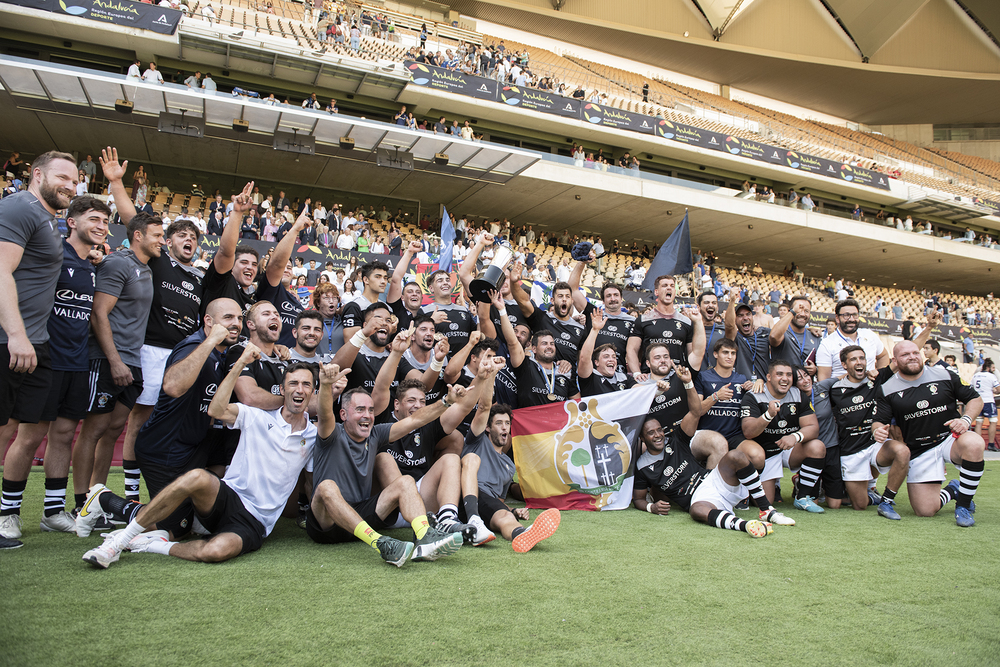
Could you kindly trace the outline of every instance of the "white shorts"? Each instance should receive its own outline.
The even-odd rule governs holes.
[[[734,505],[739,503],[748,495],[748,491],[741,485],[731,486],[724,481],[717,467],[712,471],[696,489],[691,499],[691,505],[700,502],[706,502],[718,509],[734,512]]]
[[[952,446],[955,441],[955,437],[949,434],[943,442],[910,461],[907,483],[940,482],[945,480],[945,463],[951,461],[951,452]]]
[[[143,379],[143,390],[135,402],[140,405],[149,406],[155,406],[161,388],[167,359],[171,353],[171,349],[142,345],[140,356]]]
[[[783,476],[783,469],[787,468],[791,469],[790,464],[791,449],[781,451],[780,454],[775,454],[766,458],[764,468],[760,475],[761,481],[776,479],[781,479]],[[798,471],[795,468],[793,472]]]
[[[391,528],[404,528],[409,526],[412,524],[404,519],[401,513],[399,513],[396,522]],[[421,484],[424,478],[425,477],[420,477],[422,478],[416,481],[416,486],[419,494],[421,488]]]
[[[842,479],[846,482],[851,481],[862,481],[866,482],[872,479],[871,469],[876,468],[880,474],[886,474],[890,466],[877,466],[877,456],[882,446],[878,443],[872,443],[869,447],[857,453],[841,456]]]

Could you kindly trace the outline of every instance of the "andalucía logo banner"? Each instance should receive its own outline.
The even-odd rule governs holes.
[[[636,385],[632,389],[546,405],[518,409],[513,412],[512,436],[513,452],[520,486],[528,507],[589,510],[626,509],[632,501],[634,462],[634,442],[656,393],[656,384]]]

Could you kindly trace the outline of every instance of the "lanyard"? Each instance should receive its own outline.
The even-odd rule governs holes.
[[[805,342],[805,330],[803,330],[801,344],[795,335],[790,325],[786,331],[786,334],[791,335],[793,340],[800,348],[800,363],[804,362],[805,358],[804,350]]]
[[[332,338],[334,327],[334,320],[331,320],[329,324],[328,337],[328,347],[327,354],[333,354],[332,345]],[[324,322],[324,328],[326,325]]]
[[[755,328],[753,336],[753,347],[752,349],[753,353],[751,365],[751,380],[757,380],[756,367],[757,345],[757,338],[758,332]],[[745,335],[741,334],[746,341],[749,341],[749,337]]]
[[[858,344],[860,343],[860,336],[858,341],[854,341],[850,339],[843,335],[843,334],[838,327],[836,330],[836,332],[838,335],[847,345]]]
[[[705,353],[706,357],[709,353],[710,349],[712,345],[712,340],[718,323],[713,322],[713,326],[711,332],[708,337],[707,340]]]

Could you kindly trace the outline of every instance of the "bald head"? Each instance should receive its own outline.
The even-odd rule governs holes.
[[[241,306],[234,299],[220,298],[212,301],[207,305],[204,321],[204,330],[206,335],[210,335],[214,327],[222,325],[228,332],[220,345],[227,346],[235,344],[238,340],[243,327],[243,315]]]
[[[893,355],[898,371],[905,376],[915,377],[921,375],[923,368],[923,362],[919,348],[911,341],[905,340],[896,344],[893,350]]]

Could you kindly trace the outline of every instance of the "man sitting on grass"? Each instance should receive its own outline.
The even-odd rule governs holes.
[[[493,404],[494,380],[496,375],[505,365],[504,358],[496,356],[488,361],[492,366],[480,397],[476,413],[466,437],[462,457],[462,487],[464,512],[467,523],[476,529],[472,544],[479,546],[495,539],[495,531],[511,542],[515,552],[524,553],[554,534],[560,523],[560,510],[553,508],[543,511],[529,528],[520,525],[519,520],[529,519],[528,508],[510,509],[504,501],[515,472],[514,462],[505,454],[510,447],[511,409],[504,404]]]
[[[697,521],[720,528],[742,531],[757,539],[771,533],[771,524],[794,525],[794,521],[773,509],[763,490],[757,470],[743,447],[726,452],[714,470],[710,471],[700,465],[691,450],[691,440],[697,429],[699,418],[696,408],[691,408],[682,419],[680,425],[671,432],[669,443],[665,441],[664,431],[658,419],[648,416],[640,431],[640,440],[647,448],[637,461],[634,480],[633,505],[652,514],[667,515],[672,501]],[[744,499],[749,491],[760,510],[760,520],[742,520],[733,513],[734,506]],[[691,378],[691,369],[676,365],[675,371],[688,393],[688,406],[699,406]],[[758,446],[757,458],[763,462],[763,451]],[[652,499],[647,498],[647,489]]]
[[[259,350],[250,342],[220,385],[208,408],[209,415],[240,431],[240,441],[228,471],[222,480],[204,469],[190,470],[166,487],[147,505],[125,501],[102,485],[94,485],[84,507],[99,503],[104,511],[129,521],[127,527],[108,535],[103,545],[85,553],[82,560],[104,569],[118,560],[122,551],[157,553],[199,562],[222,562],[259,549],[280,516],[302,470],[310,460],[316,440],[316,427],[309,422],[307,408],[314,391],[316,377],[314,368],[309,364],[293,363],[285,369],[281,387],[284,403],[281,408],[269,411],[229,402],[237,379],[246,365],[259,358]],[[166,531],[144,532],[170,515],[187,500],[191,501],[203,526],[214,534],[209,539],[172,543]],[[341,391],[346,384],[346,375],[333,365],[323,368],[323,380],[329,394]]]

